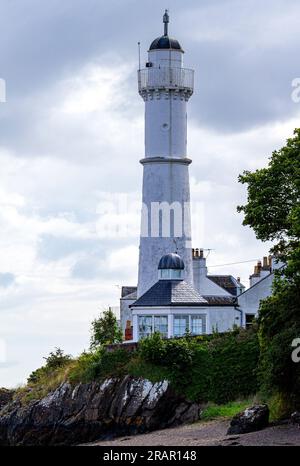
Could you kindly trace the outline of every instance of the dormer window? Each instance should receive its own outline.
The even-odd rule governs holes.
[[[164,256],[160,259],[159,266],[158,264],[159,279],[164,280],[184,280],[184,263],[180,256],[176,253],[169,253]]]

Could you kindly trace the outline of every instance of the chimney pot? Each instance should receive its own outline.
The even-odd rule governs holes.
[[[200,258],[203,258],[204,254],[203,253],[203,249],[200,249]]]

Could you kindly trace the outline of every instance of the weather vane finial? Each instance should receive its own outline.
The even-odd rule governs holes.
[[[165,13],[163,16],[164,30],[164,35],[167,36],[168,34],[168,29],[169,17],[169,13],[167,9],[166,8]]]

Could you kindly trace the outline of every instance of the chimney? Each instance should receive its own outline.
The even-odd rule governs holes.
[[[268,258],[268,263],[270,268],[272,268],[272,255],[269,255]]]
[[[241,279],[240,277],[237,277],[237,282],[240,283]]]
[[[257,273],[260,273],[262,268],[262,264],[261,261],[258,261],[257,264]]]
[[[203,249],[200,249],[200,258],[203,258],[204,257],[204,253]]]

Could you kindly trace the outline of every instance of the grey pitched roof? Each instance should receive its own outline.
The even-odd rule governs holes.
[[[237,294],[237,282],[235,278],[233,276],[229,275],[207,275],[207,279],[208,278],[216,284],[234,296],[238,295]],[[242,283],[241,286],[243,286]]]
[[[134,292],[129,294],[122,298],[122,299],[129,300],[136,300],[137,298],[137,290],[135,291]]]
[[[124,298],[133,293],[136,293],[137,291],[137,287],[135,286],[122,286],[121,293],[121,298]]]
[[[160,280],[155,284],[129,307],[152,306],[175,306],[186,305],[193,306],[208,305],[207,301],[190,285],[186,282],[181,280]]]
[[[207,296],[209,295],[204,295],[203,298],[207,301],[210,306],[232,306],[234,305],[236,301],[236,297],[234,296],[221,296],[213,295]]]

